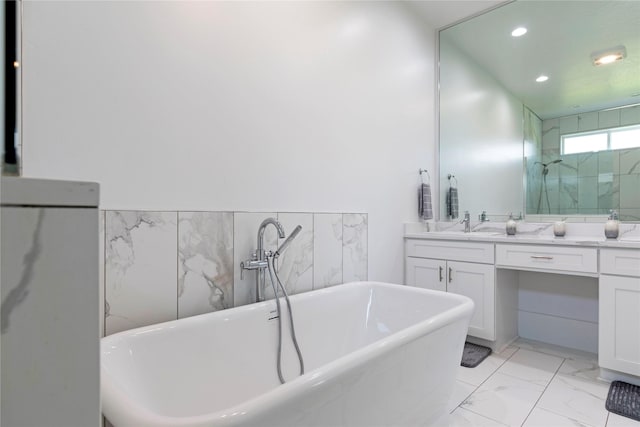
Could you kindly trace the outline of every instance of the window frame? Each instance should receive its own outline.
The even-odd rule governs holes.
[[[640,124],[633,125],[628,125],[608,128],[588,131],[567,133],[560,136],[560,155],[570,155],[596,152],[613,151],[623,149],[627,149],[640,148],[640,141],[636,147],[614,148],[611,147],[612,134],[625,131],[634,130],[640,130]],[[607,148],[604,150],[594,150],[575,152],[569,154],[565,153],[565,138],[570,138],[580,136],[596,135],[597,134],[606,134],[607,138]]]

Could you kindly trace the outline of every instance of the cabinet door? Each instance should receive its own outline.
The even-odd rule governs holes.
[[[447,288],[448,292],[455,293],[466,296],[473,300],[475,306],[474,313],[471,320],[468,334],[472,336],[489,340],[495,340],[495,271],[493,265],[448,261],[447,264],[447,271],[448,279]]]
[[[411,286],[442,291],[446,291],[446,262],[441,260],[407,257],[405,267],[406,284]]]
[[[599,363],[602,367],[638,376],[640,372],[640,277],[625,277],[613,276],[602,274],[599,281]]]

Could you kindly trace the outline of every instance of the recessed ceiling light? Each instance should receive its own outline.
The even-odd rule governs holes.
[[[544,82],[548,80],[549,78],[548,76],[544,75],[540,75],[540,76],[536,78],[536,82]]]
[[[608,49],[595,52],[591,54],[592,63],[596,66],[609,64],[615,62],[622,60],[626,57],[626,48],[623,46],[616,46],[616,47]]]
[[[511,34],[514,37],[519,37],[527,33],[527,29],[524,27],[519,27],[515,29],[514,29]]]

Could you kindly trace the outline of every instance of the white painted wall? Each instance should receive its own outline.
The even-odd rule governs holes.
[[[97,181],[101,184],[101,209],[369,212],[369,279],[402,282],[402,222],[416,221],[416,190],[419,167],[434,170],[434,31],[415,19],[402,3],[360,2],[24,2],[24,121],[23,152],[25,176]]]
[[[444,192],[449,186],[447,174],[455,175],[458,182],[460,215],[468,209],[474,218],[484,210],[489,214],[506,214],[510,212],[516,214],[523,211],[523,104],[482,68],[463,54],[445,38],[440,40],[440,122],[440,154],[441,218],[446,218],[444,207]]]

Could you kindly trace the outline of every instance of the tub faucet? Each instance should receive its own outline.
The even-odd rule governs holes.
[[[259,226],[257,234],[257,248],[249,260],[244,261],[240,263],[241,280],[243,277],[244,270],[256,270],[256,302],[264,301],[265,277],[265,271],[268,267],[267,255],[277,258],[281,255],[290,243],[297,235],[301,231],[301,226],[296,227],[289,237],[274,253],[269,252],[269,255],[264,249],[264,236],[265,230],[268,225],[273,225],[276,229],[280,239],[285,238],[285,232],[283,227],[275,218],[267,218]]]
[[[463,224],[464,224],[464,231],[465,233],[469,233],[470,231],[470,215],[469,211],[465,211],[464,218],[464,219],[459,222]]]

